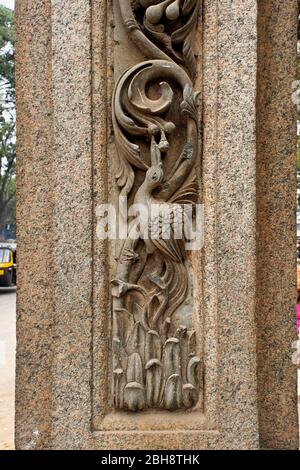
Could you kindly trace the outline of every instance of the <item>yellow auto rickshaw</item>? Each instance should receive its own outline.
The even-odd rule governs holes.
[[[9,287],[16,284],[16,249],[12,247],[8,246],[4,246],[0,245],[0,287]]]

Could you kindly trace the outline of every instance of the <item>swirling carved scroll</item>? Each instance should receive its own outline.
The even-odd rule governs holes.
[[[138,237],[133,236],[137,229],[137,222],[128,219],[128,235],[120,247],[115,275],[112,284],[113,308],[113,339],[112,343],[113,365],[112,391],[114,407],[121,410],[138,411],[149,409],[161,409],[174,410],[194,407],[198,402],[201,385],[200,373],[201,361],[197,354],[196,334],[194,329],[181,323],[174,319],[186,301],[190,286],[184,240],[175,236],[175,229],[179,220],[184,220],[183,204],[193,206],[197,201],[198,190],[196,172],[199,156],[199,118],[197,108],[198,95],[193,89],[196,72],[196,62],[193,50],[193,42],[200,9],[200,0],[118,0],[123,22],[130,38],[148,59],[132,67],[121,76],[115,87],[113,97],[112,116],[117,152],[117,183],[120,189],[120,195],[128,197],[136,205],[143,206],[152,214],[153,207],[161,205],[170,209],[169,237],[164,237],[164,215],[158,211],[155,217],[148,218]]]

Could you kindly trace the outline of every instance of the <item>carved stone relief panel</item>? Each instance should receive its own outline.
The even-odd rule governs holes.
[[[126,236],[116,242],[116,260],[112,282],[112,399],[115,410],[139,411],[153,409],[174,410],[194,408],[202,395],[203,363],[197,330],[194,326],[196,307],[193,292],[193,275],[190,256],[186,249],[187,235],[179,228],[184,226],[188,212],[192,217],[199,199],[199,172],[201,153],[199,105],[202,97],[194,88],[197,64],[194,53],[194,39],[201,8],[201,0],[119,0],[119,14],[130,41],[130,47],[138,49],[146,59],[134,64],[116,79],[112,102],[112,122],[114,131],[115,157],[114,166],[119,199],[119,224],[128,227]],[[138,208],[139,218],[128,214],[121,205],[125,200],[128,207]]]

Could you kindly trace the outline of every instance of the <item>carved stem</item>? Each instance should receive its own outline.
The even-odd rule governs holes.
[[[147,58],[162,59],[172,61],[172,59],[168,55],[163,52],[148,39],[143,33],[139,27],[133,13],[131,4],[131,0],[119,0],[119,4],[121,15],[129,36],[132,41],[141,51]]]

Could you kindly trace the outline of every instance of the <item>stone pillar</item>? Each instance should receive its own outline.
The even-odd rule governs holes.
[[[258,77],[257,110],[257,296],[257,345],[260,440],[262,448],[283,448],[297,447],[297,425],[295,367],[291,360],[292,344],[297,338],[295,330],[296,266],[295,256],[296,236],[296,198],[294,197],[296,185],[295,157],[296,139],[295,125],[297,117],[297,110],[291,99],[296,73],[295,39],[297,32],[297,2],[292,0],[283,3],[275,0],[264,0],[259,2],[258,29]]]
[[[43,445],[49,441],[51,426],[52,379],[50,372],[52,360],[53,339],[51,333],[53,322],[53,272],[53,189],[52,176],[52,108],[51,89],[52,85],[51,28],[51,6],[49,1],[32,2],[22,1],[16,3],[17,15],[16,33],[18,46],[17,51],[16,90],[18,105],[17,133],[18,137],[17,152],[19,154],[17,191],[19,228],[17,233],[20,249],[18,253],[19,273],[17,292],[17,358],[16,387],[16,447],[36,446],[42,434]],[[31,406],[34,412],[28,411]]]
[[[141,0],[133,18],[124,18],[119,1],[103,0],[17,0],[18,220],[18,306],[16,420],[16,446],[20,449],[223,449],[297,448],[296,367],[292,366],[289,349],[294,339],[292,301],[295,290],[291,270],[294,247],[292,217],[295,195],[293,134],[294,114],[290,98],[291,71],[295,60],[296,14],[293,0],[287,10],[276,0],[258,3],[254,0],[198,0],[178,10],[170,0],[167,14],[178,38],[175,19],[181,27],[197,12],[191,43],[178,40],[172,50],[152,45],[156,22],[148,11],[151,33],[142,28],[143,16],[154,1]],[[126,336],[125,319],[120,328],[115,315],[130,309],[130,299],[124,304],[121,298],[134,282],[124,277],[117,244],[99,240],[96,229],[98,204],[115,201],[118,194],[115,182],[118,139],[120,135],[124,154],[124,138],[140,148],[141,165],[130,155],[136,182],[132,190],[135,195],[147,175],[157,178],[159,162],[166,173],[168,153],[162,149],[167,139],[174,153],[190,139],[184,159],[197,157],[192,188],[197,187],[197,196],[204,204],[205,219],[204,248],[186,261],[176,260],[181,282],[190,285],[171,320],[172,335],[162,339],[163,333],[153,333],[154,325],[150,317],[151,334],[140,326],[136,353],[126,341],[119,365],[114,340]],[[161,135],[137,140],[136,128],[149,120],[148,109],[134,92],[143,88],[143,74],[154,72],[156,80],[169,82],[164,94],[178,107],[178,113],[168,114],[165,120],[176,122],[178,133],[163,133],[162,112],[150,111]],[[195,350],[188,351],[198,375],[188,383],[182,356],[179,368],[172,363],[171,392],[167,394],[168,377],[165,356],[156,357],[159,348],[183,348],[185,333],[196,336]],[[141,340],[143,333],[156,339],[151,365],[161,363],[164,378],[161,401],[143,380],[145,365],[140,370]],[[134,114],[140,110],[135,126],[114,121],[119,94],[121,105]],[[279,217],[271,219],[283,250],[266,257],[274,236],[270,224],[269,208]],[[135,89],[135,71],[122,86],[122,73],[145,60],[152,62],[139,66],[140,82]],[[113,372],[122,377],[124,366],[130,394],[118,393]],[[172,294],[158,294],[170,312]],[[142,399],[132,395],[132,382],[137,390],[147,389]],[[281,80],[280,56],[284,59],[287,81]],[[180,102],[191,111],[188,117],[180,117]],[[135,250],[134,245],[121,260],[125,266]],[[150,84],[150,97],[156,101],[160,92]],[[175,330],[177,316],[189,326]],[[189,90],[201,91],[197,104]],[[148,298],[147,283],[138,286]],[[265,321],[274,310],[275,324]],[[265,267],[270,260],[272,273],[269,278]],[[147,254],[146,265],[151,272],[151,255]],[[282,38],[281,23],[290,33]],[[192,44],[196,60],[187,52]],[[274,283],[281,271],[280,288]],[[281,130],[280,140],[272,125]],[[280,92],[273,100],[272,90]],[[172,66],[173,78],[167,76]]]

